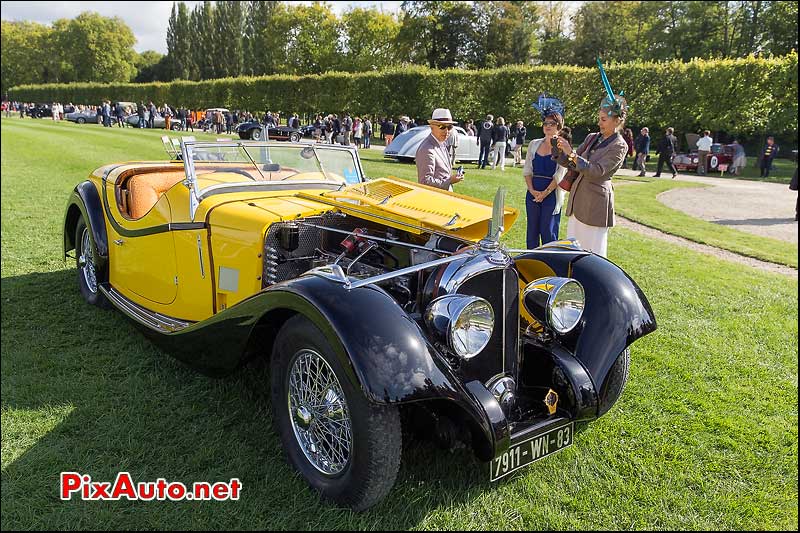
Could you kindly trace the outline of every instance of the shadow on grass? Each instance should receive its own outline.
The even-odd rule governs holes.
[[[433,509],[471,501],[488,488],[485,465],[474,459],[469,451],[443,452],[427,442],[415,440],[405,443],[401,468],[394,489],[382,503],[360,515],[322,502],[284,460],[278,437],[273,430],[267,377],[263,370],[248,368],[219,380],[196,374],[150,343],[135,325],[117,311],[104,311],[84,303],[77,290],[74,269],[4,278],[2,282],[2,368],[3,458],[2,481],[3,529],[125,528],[336,529],[408,529],[420,524]],[[152,481],[161,477],[189,485],[196,481],[226,481],[236,476],[244,485],[239,502],[107,502],[59,501],[59,472],[74,471],[91,475],[94,481],[113,481],[119,471],[129,471],[135,481]]]
[[[780,218],[736,219],[713,220],[714,223],[722,225],[732,225],[730,226],[743,225],[767,226],[785,224],[796,222],[793,218],[789,217],[790,218]]]

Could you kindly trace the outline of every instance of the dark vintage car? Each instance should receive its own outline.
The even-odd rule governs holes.
[[[262,140],[273,140],[297,142],[304,137],[311,137],[313,132],[313,125],[308,125],[295,128],[288,126],[272,126],[265,129],[265,125],[257,121],[242,122],[237,126],[236,131],[241,139]]]
[[[29,107],[26,113],[29,117],[34,118],[52,118],[52,109],[50,105],[44,104],[36,104],[32,107]]]
[[[718,143],[713,143],[707,159],[707,172],[722,171],[728,170],[732,165],[735,152],[735,148],[731,145],[725,145]],[[699,163],[696,141],[700,138],[698,134],[686,134],[687,144],[689,147],[689,153],[676,153],[673,159],[676,169],[680,171],[697,171]]]
[[[63,228],[64,254],[74,250],[78,287],[87,303],[123,312],[157,343],[191,367],[210,376],[227,376],[255,357],[268,361],[273,421],[289,462],[314,489],[337,504],[362,511],[388,495],[399,470],[403,440],[401,420],[447,449],[465,443],[484,464],[491,482],[574,444],[576,424],[602,417],[620,397],[629,375],[631,343],[657,329],[654,313],[642,290],[619,266],[569,240],[554,242],[533,250],[508,249],[498,240],[519,214],[504,205],[504,191],[499,189],[493,203],[394,178],[365,179],[356,149],[347,146],[230,140],[213,143],[182,139],[175,153],[168,137],[165,143],[175,159],[168,161],[114,163],[96,169],[70,193]]]

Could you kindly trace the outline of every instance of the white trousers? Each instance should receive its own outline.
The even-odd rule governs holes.
[[[505,167],[505,154],[506,142],[495,142],[495,149],[493,153],[490,157],[491,167],[493,170],[498,162],[502,171]]]
[[[575,238],[583,249],[590,251],[604,257],[607,256],[608,227],[602,227],[592,226],[585,224],[580,221],[573,215],[568,218],[567,238]]]

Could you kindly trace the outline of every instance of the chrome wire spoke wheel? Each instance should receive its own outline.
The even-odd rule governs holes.
[[[81,249],[78,261],[85,281],[88,289],[93,293],[97,293],[97,288],[96,273],[92,248],[89,232],[88,228],[84,228],[81,238]]]
[[[342,472],[348,463],[353,447],[353,443],[350,414],[342,388],[334,372],[321,355],[311,349],[303,349],[295,354],[288,377],[287,399],[291,424],[296,440],[308,461],[319,471],[328,476],[335,476]]]

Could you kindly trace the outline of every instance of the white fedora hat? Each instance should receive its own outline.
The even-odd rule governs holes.
[[[456,124],[456,122],[452,120],[452,116],[450,110],[446,108],[436,108],[432,114],[432,118],[427,122],[431,123],[452,124]]]

